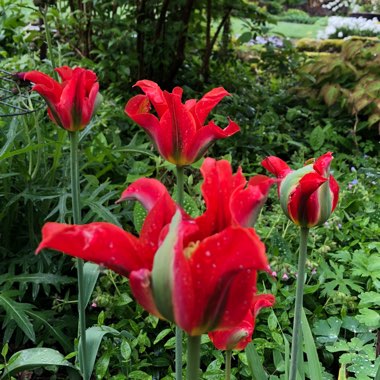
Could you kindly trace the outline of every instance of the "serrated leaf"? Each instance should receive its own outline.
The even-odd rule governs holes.
[[[1,379],[3,379],[15,373],[30,369],[32,369],[47,366],[64,366],[69,367],[75,369],[73,365],[65,359],[64,355],[57,351],[49,348],[32,348],[30,349],[26,349],[15,353],[10,359],[7,367]]]
[[[374,328],[379,328],[380,326],[380,313],[374,310],[366,308],[359,310],[360,314],[356,316],[357,320],[361,323],[369,327]]]
[[[317,321],[314,325],[313,331],[315,335],[319,336],[315,339],[320,343],[324,344],[327,343],[332,343],[337,341],[342,323],[340,319],[335,317],[331,317],[326,320],[321,320]]]
[[[1,293],[0,296],[0,304],[4,309],[7,315],[6,316],[5,325],[11,320],[15,321],[17,325],[25,334],[30,340],[35,341],[35,334],[32,323],[30,321],[25,311],[31,309],[33,306],[29,304],[17,302]]]

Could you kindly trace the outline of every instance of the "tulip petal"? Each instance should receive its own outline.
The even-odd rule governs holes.
[[[296,224],[308,226],[314,225],[315,221],[318,220],[319,206],[318,196],[315,193],[313,197],[311,197],[316,190],[328,180],[316,172],[312,172],[304,175],[300,180],[294,191],[290,194],[290,198],[288,202],[288,210],[289,216]]]
[[[332,208],[331,213],[336,207],[338,202],[339,196],[339,186],[337,182],[333,176],[331,175],[330,174],[329,181],[330,190],[332,194]]]
[[[130,272],[129,280],[131,289],[134,296],[141,306],[150,313],[162,319],[164,318],[159,312],[155,304],[153,296],[152,289],[151,272],[146,269],[142,269]]]
[[[157,142],[160,152],[168,161],[178,165],[185,165],[191,163],[186,154],[190,145],[193,141],[196,130],[196,125],[193,116],[181,101],[180,97],[178,95],[167,93],[165,90],[164,94],[168,106],[168,110],[162,117],[160,121],[160,136],[158,136]]]
[[[201,158],[207,150],[216,140],[220,139],[224,139],[229,137],[240,131],[240,127],[234,122],[230,120],[228,126],[224,129],[218,127],[215,123],[211,121],[208,125],[204,126],[197,130],[193,137],[191,142],[185,148],[184,155],[189,163],[194,162]]]
[[[38,71],[31,71],[24,74],[24,79],[34,83],[33,90],[37,92],[47,101],[52,104],[59,102],[62,91],[60,84],[48,75]]]
[[[163,196],[167,196],[170,198],[168,191],[164,185],[159,181],[155,179],[149,178],[140,178],[127,187],[123,192],[120,198],[117,202],[128,200],[135,200],[139,201],[148,212],[153,208],[159,199]]]
[[[45,248],[61,251],[69,255],[91,261],[109,268],[122,275],[127,276],[131,271],[139,269],[143,266],[139,258],[140,250],[140,245],[137,238],[113,224],[102,222],[97,222],[84,225],[74,225],[55,223],[46,223],[42,230],[42,240],[35,253],[38,253]]]
[[[201,189],[206,206],[206,210],[203,215],[197,218],[196,222],[202,235],[200,239],[204,237],[209,236],[213,233],[221,231],[231,224],[230,198],[234,190],[247,182],[242,174],[240,167],[237,173],[233,176],[231,165],[227,160],[216,160],[212,158],[206,158],[203,163],[200,170],[204,179]]]
[[[270,307],[274,306],[275,298],[272,294],[263,294],[259,295],[255,295],[252,302],[251,309],[237,326],[231,329],[223,331],[215,331],[208,334],[215,347],[220,350],[232,350],[230,349],[240,350],[244,349],[251,340],[255,325],[255,319],[257,315],[262,308]]]
[[[194,114],[198,123],[198,128],[202,126],[207,118],[210,112],[224,97],[232,95],[226,91],[223,87],[219,87],[212,90],[207,93],[195,104],[194,109]]]
[[[63,66],[61,67],[53,69],[58,73],[62,80],[63,83],[72,79],[73,73],[74,70],[67,66]]]
[[[230,200],[230,207],[233,223],[245,227],[252,227],[256,221],[261,209],[267,198],[271,186],[275,181],[268,177],[262,175],[258,175],[251,178],[246,189],[242,186],[236,189],[233,193]]]
[[[327,152],[327,153],[319,157],[315,162],[313,166],[313,169],[319,174],[327,178],[329,176],[330,172],[330,166],[331,162],[333,159],[332,152]]]
[[[139,80],[134,86],[140,87],[141,89],[146,95],[154,107],[159,117],[159,118],[164,114],[167,109],[167,104],[163,92],[160,88],[157,83],[149,80]]]
[[[215,331],[208,333],[210,339],[214,345],[218,350],[243,350],[252,340],[252,336],[254,329],[254,319],[250,310],[248,312],[242,321],[238,325],[231,329],[220,331]]]
[[[144,129],[150,138],[154,141],[156,140],[156,137],[159,132],[160,126],[159,120],[154,115],[149,113],[150,109],[150,105],[148,97],[144,95],[137,95],[129,100],[125,107],[125,113],[136,123]]]
[[[273,174],[278,178],[283,178],[289,173],[292,171],[288,165],[281,159],[277,157],[273,156],[268,156],[270,157],[265,158],[261,163],[263,167]]]
[[[182,286],[178,286],[179,291],[185,292],[189,282],[192,283],[193,293],[196,297],[196,302],[191,304],[187,295],[182,298],[182,293],[177,293],[175,299],[177,303],[176,307],[179,317],[188,312],[187,319],[189,325],[178,324],[192,335],[199,335],[215,329],[229,328],[239,323],[249,309],[256,286],[256,270],[267,269],[268,264],[265,254],[265,247],[253,230],[229,227],[220,233],[208,237],[195,246],[188,260],[188,264],[192,274],[192,281],[188,280],[187,276],[182,277],[182,271],[175,270],[175,285],[185,282]]]

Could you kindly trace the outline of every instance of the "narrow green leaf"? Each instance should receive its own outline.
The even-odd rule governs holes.
[[[86,262],[84,265],[83,271],[84,275],[84,301],[86,306],[87,306],[89,302],[95,286],[100,272],[99,269],[99,265],[90,262]]]
[[[110,327],[106,326],[93,326],[86,330],[87,365],[88,371],[90,377],[93,371],[96,358],[101,342],[103,338],[106,334],[119,335],[121,334],[118,331]],[[80,353],[81,340],[80,338],[78,350]],[[83,380],[89,380],[88,378]]]
[[[261,362],[258,354],[253,343],[251,342],[246,348],[245,352],[246,352],[247,359],[253,380],[268,380],[268,376],[265,371]]]
[[[5,274],[0,276],[0,283],[7,282],[18,282],[25,283],[29,282],[39,284],[54,284],[52,285],[61,284],[73,284],[76,280],[75,278],[66,276],[62,276],[48,273],[33,273],[29,274],[27,273],[25,274],[17,275],[9,274]]]
[[[342,364],[341,368],[340,368],[338,376],[338,380],[347,380],[346,373],[346,365],[344,364]]]
[[[309,372],[310,380],[323,380],[322,371],[318,356],[317,350],[315,344],[309,324],[305,314],[304,309],[302,309],[302,314],[301,318],[302,324],[302,329],[304,340],[305,351],[308,359]]]
[[[289,378],[290,360],[290,346],[289,342],[284,334],[283,334],[285,353],[285,379],[287,379]]]
[[[30,369],[42,367],[47,366],[64,366],[69,367],[74,369],[75,367],[69,362],[65,358],[61,353],[55,350],[48,348],[32,348],[30,349],[26,349],[15,353],[10,359],[7,367],[4,373],[0,379],[4,379],[15,373]]]
[[[32,307],[32,305],[21,303],[16,302],[10,298],[9,298],[3,294],[0,294],[0,305],[2,305],[6,312],[7,316],[10,320],[14,320],[18,326],[25,334],[30,340],[35,341],[35,333],[32,324],[26,315],[25,310]]]
[[[42,313],[38,313],[31,311],[26,311],[28,312],[26,313],[34,319],[39,321],[48,329],[61,345],[65,352],[70,352],[72,349],[71,345],[68,342],[67,336],[66,336],[59,330],[53,327],[41,314]]]

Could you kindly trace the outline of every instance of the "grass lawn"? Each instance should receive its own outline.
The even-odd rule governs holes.
[[[321,18],[314,24],[307,24],[293,23],[280,21],[276,24],[267,24],[269,30],[268,34],[275,34],[282,35],[286,37],[294,39],[307,38],[316,38],[318,31],[324,29],[327,22],[327,18]],[[239,19],[233,19],[232,25],[233,25],[234,34],[238,36],[246,31],[243,21]]]
[[[287,37],[296,39],[305,38],[316,38],[318,31],[325,29],[326,19],[320,19],[314,24],[302,24],[279,21],[276,25],[269,25],[270,29],[270,33],[277,34],[281,34]]]

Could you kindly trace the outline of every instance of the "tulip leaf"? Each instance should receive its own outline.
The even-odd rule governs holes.
[[[30,369],[39,368],[47,366],[63,366],[75,369],[75,367],[68,361],[65,358],[61,353],[53,349],[49,348],[44,348],[40,347],[38,348],[32,348],[19,351],[14,354],[9,360],[4,373],[1,378],[2,379],[8,378],[12,374],[26,370]]]
[[[83,269],[84,279],[84,301],[86,306],[87,306],[89,302],[95,286],[99,275],[100,270],[99,269],[99,265],[90,262],[86,262],[84,265]]]
[[[253,343],[252,342],[247,345],[246,350],[245,350],[249,367],[251,372],[252,378],[254,380],[268,380],[268,376],[264,369],[259,356],[257,352]]]
[[[302,308],[301,322],[302,320],[302,331],[304,339],[304,349],[306,353],[308,361],[309,371],[310,380],[323,380],[322,369],[320,364],[316,347],[308,321],[303,308]]]
[[[86,340],[87,356],[86,360],[85,365],[87,365],[87,373],[91,376],[94,366],[96,358],[101,342],[103,338],[106,334],[119,335],[121,334],[118,331],[108,326],[94,326],[86,329]],[[80,338],[79,343],[78,352],[81,352],[80,345],[81,347],[82,342]],[[90,380],[89,379],[83,379],[85,380]]]

